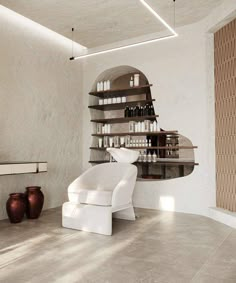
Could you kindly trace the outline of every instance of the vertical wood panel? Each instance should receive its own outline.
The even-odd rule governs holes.
[[[215,105],[216,137],[216,175],[217,193],[216,191],[217,206],[232,211],[236,212],[236,19],[215,33],[214,39],[215,63]]]

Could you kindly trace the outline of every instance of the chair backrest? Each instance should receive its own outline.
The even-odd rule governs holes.
[[[118,183],[123,179],[133,174],[136,175],[137,170],[135,166],[131,164],[125,163],[107,163],[103,164],[97,165],[87,170],[83,175],[83,183],[88,189],[103,190],[113,190]]]

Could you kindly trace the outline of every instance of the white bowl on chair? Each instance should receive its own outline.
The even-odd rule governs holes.
[[[124,148],[119,148],[121,149],[115,148],[107,148],[107,150],[117,162],[122,163],[132,163],[136,162],[139,156],[139,152],[137,151]]]

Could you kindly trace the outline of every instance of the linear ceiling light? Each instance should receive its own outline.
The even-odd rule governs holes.
[[[81,59],[103,54],[112,52],[129,48],[146,44],[164,40],[174,38],[178,36],[178,35],[174,29],[154,10],[145,0],[139,0],[144,6],[146,8],[171,32],[171,35],[169,35],[161,37],[143,41],[136,43],[131,44],[122,46],[99,51],[75,57],[71,56],[70,60],[74,60]],[[176,0],[173,0],[174,3],[174,5]],[[72,39],[73,41],[73,36]]]

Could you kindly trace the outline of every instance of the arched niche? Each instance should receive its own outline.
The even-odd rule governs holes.
[[[149,105],[153,105],[155,113],[155,108],[152,101],[158,97],[152,97],[150,82],[143,72],[131,66],[124,65],[106,70],[99,75],[94,82],[91,88],[89,101],[91,118],[92,121],[105,120],[119,117],[120,118],[124,118],[124,110],[127,105],[140,101],[137,105],[145,105],[147,101]],[[170,133],[165,129],[161,129],[161,134],[154,136],[149,136],[143,133],[143,136],[131,137],[134,141],[138,139],[137,143],[142,139],[146,139],[151,140],[151,148],[144,148],[136,145],[135,150],[139,150],[142,154],[145,151],[152,154],[156,153],[158,157],[158,162],[136,162],[135,164],[138,168],[138,179],[147,180],[172,179],[186,176],[192,173],[196,164],[194,158],[194,147],[189,139],[178,133],[178,135]],[[131,91],[129,83],[131,76],[138,73],[140,76],[140,86],[147,86],[142,89],[135,91],[135,95],[130,95],[126,96],[128,104],[124,103],[118,106],[118,110],[114,105],[103,107],[98,106],[100,97],[98,96],[111,97],[117,95],[116,90],[124,90],[124,92],[120,91],[118,95],[125,96],[126,91]],[[93,136],[91,148],[90,163],[94,165],[104,162],[109,162],[111,156],[106,152],[105,148],[98,148],[98,139],[102,137]],[[121,121],[123,123],[112,123],[112,133],[129,133],[128,122]],[[101,81],[106,81],[110,79],[111,85],[111,91],[97,93],[97,83]],[[97,123],[93,121],[93,133],[96,133],[97,129]],[[152,118],[151,121],[158,120],[158,118]],[[96,109],[97,106],[101,108]],[[153,114],[158,115],[158,113]]]

